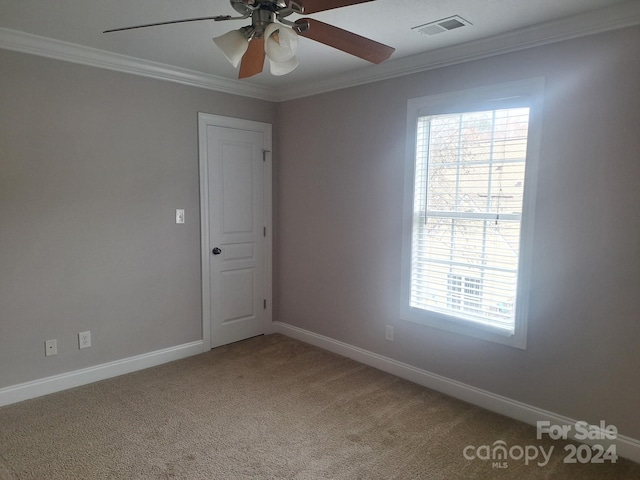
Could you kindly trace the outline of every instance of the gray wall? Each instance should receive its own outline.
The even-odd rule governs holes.
[[[277,201],[278,219],[277,320],[306,329],[529,404],[576,419],[617,425],[621,433],[640,439],[640,218],[640,28],[633,28],[509,54],[279,104],[276,121],[280,130]],[[402,211],[407,99],[479,86],[541,76],[547,79],[538,197],[536,206],[533,280],[528,318],[528,348],[524,351],[399,320]],[[384,324],[395,326],[395,343],[384,342]]]
[[[272,123],[275,109],[271,103],[23,54],[0,50],[0,277],[0,388],[201,339],[200,246],[197,117],[199,111]],[[77,346],[77,331],[91,330],[93,347],[80,351]],[[43,341],[52,338],[58,339],[58,356],[45,358]],[[175,225],[175,208],[185,208],[186,224]]]

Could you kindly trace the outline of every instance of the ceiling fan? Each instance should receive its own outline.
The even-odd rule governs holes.
[[[235,68],[240,64],[239,79],[250,77],[263,71],[265,58],[269,59],[272,75],[283,75],[292,71],[299,65],[296,55],[299,35],[324,44],[376,64],[389,58],[396,49],[348,31],[311,18],[303,18],[293,21],[285,18],[292,14],[311,14],[331,9],[369,2],[375,0],[230,0],[231,5],[241,16],[220,15],[169,21],[106,30],[102,33],[108,33],[154,26],[209,20],[217,21],[238,20],[251,18],[251,24],[212,39]]]

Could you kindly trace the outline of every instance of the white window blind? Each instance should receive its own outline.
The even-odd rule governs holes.
[[[513,333],[514,329],[524,185],[529,122],[529,108],[505,108],[500,109],[441,115],[418,116],[417,120],[409,301],[411,307],[445,314],[461,320]]]

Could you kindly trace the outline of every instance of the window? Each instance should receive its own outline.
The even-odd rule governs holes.
[[[538,104],[542,88],[542,80],[531,80],[432,97],[410,100],[408,116],[408,142],[403,259],[402,318],[523,348],[526,343],[526,317],[532,211],[539,129],[536,121],[539,117]]]

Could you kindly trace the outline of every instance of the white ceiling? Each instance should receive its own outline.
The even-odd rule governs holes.
[[[238,15],[227,0],[0,0],[0,28],[5,35],[20,32],[176,67],[184,74],[184,69],[205,78],[222,81],[229,91],[237,81],[238,90],[250,88],[265,92],[286,90],[303,92],[311,85],[326,89],[367,78],[389,76],[432,63],[445,63],[448,56],[485,56],[493,51],[508,50],[514,44],[519,47],[640,23],[640,0],[379,0],[314,14],[312,17],[389,45],[397,49],[389,61],[377,66],[306,38],[301,38],[299,52],[300,65],[296,71],[283,77],[271,76],[266,65],[263,73],[242,81],[236,80],[237,72],[212,42],[211,38],[250,23],[250,20],[187,23],[106,34],[101,33],[106,29],[178,19],[215,15]],[[411,28],[457,14],[473,25],[432,36],[422,35]],[[16,49],[11,42],[3,42],[0,34],[0,47]]]

